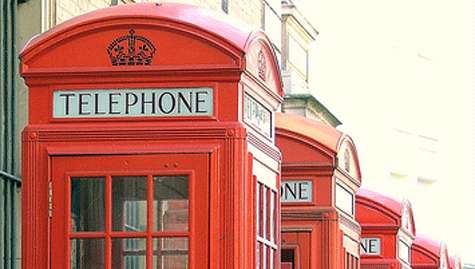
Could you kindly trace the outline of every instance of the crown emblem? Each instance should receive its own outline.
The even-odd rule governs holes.
[[[130,29],[128,34],[115,39],[110,44],[107,48],[107,52],[113,66],[126,65],[150,65],[156,50],[153,44],[145,37],[136,35],[134,30]]]
[[[267,72],[266,60],[264,54],[262,50],[260,50],[258,54],[258,74],[261,79],[265,81],[266,79],[266,70]]]

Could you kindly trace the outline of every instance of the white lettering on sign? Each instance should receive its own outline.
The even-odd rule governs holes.
[[[211,116],[213,113],[213,90],[210,88],[156,88],[152,89],[115,89],[93,90],[58,90],[53,92],[53,118],[93,118],[116,117],[135,117],[196,116]]]
[[[336,183],[336,191],[335,193],[336,207],[348,214],[352,216],[354,215],[354,198],[352,193],[340,185]]]
[[[244,101],[244,120],[249,124],[253,126],[261,132],[267,137],[272,138],[272,112],[257,101],[249,95],[245,94]]]
[[[282,181],[281,186],[281,202],[312,202],[312,181],[308,180],[290,180],[288,181]]]
[[[381,239],[379,238],[362,238],[360,244],[360,250],[363,255],[380,255],[381,253]]]

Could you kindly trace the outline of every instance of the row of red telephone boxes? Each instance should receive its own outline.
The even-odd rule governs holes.
[[[357,268],[368,269],[401,268],[462,268],[460,258],[449,256],[445,243],[416,234],[415,222],[411,204],[407,199],[401,202],[376,192],[360,188],[361,178],[357,154],[351,138],[335,129],[320,122],[286,114],[277,114],[276,119],[276,143],[283,154],[281,192],[282,212],[282,268],[302,268]]]

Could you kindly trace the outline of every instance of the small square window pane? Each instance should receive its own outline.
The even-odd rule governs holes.
[[[153,268],[174,269],[189,269],[188,243],[188,238],[154,238],[153,241]]]
[[[261,250],[260,249],[261,260],[261,264],[260,268],[267,268],[266,265],[267,264],[266,257],[266,253],[267,253],[266,249],[267,249],[265,244],[260,244]]]
[[[268,223],[268,215],[267,217],[268,204],[266,192],[267,189],[265,185],[261,184],[261,188],[260,186],[261,192],[261,226],[262,228],[260,236],[263,238],[266,238],[267,227]]]
[[[113,231],[128,231],[130,232],[145,231],[147,224],[147,178],[144,176],[139,177],[129,176],[118,177],[112,177],[112,227]]]
[[[71,269],[104,269],[104,239],[71,239],[70,254],[70,261]]]
[[[146,268],[146,239],[142,238],[113,238],[112,241],[112,268],[129,269],[139,269]]]
[[[71,180],[71,206],[70,210],[71,216],[71,231],[76,232],[105,231],[104,230],[105,208],[104,177],[73,177]]]
[[[266,222],[267,220],[266,227],[266,233],[265,238],[269,240],[270,240],[271,234],[271,229],[273,220],[274,221],[271,214],[272,201],[271,196],[271,189],[266,187],[265,189],[267,205],[266,206]]]
[[[256,267],[257,269],[261,268],[261,243],[258,242],[256,245]]]
[[[257,190],[259,194],[258,207],[258,217],[257,215],[259,225],[258,228],[258,236],[263,238],[264,236],[265,216],[264,212],[265,208],[265,202],[264,189],[264,185],[260,183],[258,185],[258,190]]]
[[[155,231],[188,231],[189,213],[189,181],[187,176],[155,176],[153,185],[154,187],[154,201],[153,206],[154,222],[153,226]]]

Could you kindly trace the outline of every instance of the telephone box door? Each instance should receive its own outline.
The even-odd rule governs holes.
[[[199,269],[209,267],[208,255],[209,249],[208,239],[209,231],[209,156],[205,154],[156,154],[152,155],[114,155],[62,156],[52,157],[52,165],[51,252],[51,264],[53,269],[119,269],[160,268],[186,269],[190,268]]]
[[[281,261],[281,269],[310,269],[310,255],[311,241],[310,232],[282,232]]]

